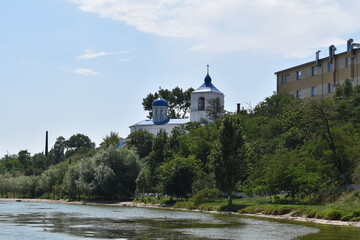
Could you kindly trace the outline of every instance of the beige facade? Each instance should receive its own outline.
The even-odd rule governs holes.
[[[352,80],[353,86],[360,85],[360,49],[351,47],[349,51],[335,54],[335,50],[331,55],[331,46],[329,49],[329,57],[324,58],[276,72],[277,84],[277,93],[288,93],[293,94],[297,97],[303,99],[307,99],[311,98],[316,99],[327,98],[332,96],[335,89],[338,84],[342,84],[347,79]],[[348,49],[350,46],[348,43]]]

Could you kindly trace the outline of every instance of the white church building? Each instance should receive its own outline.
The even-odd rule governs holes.
[[[198,122],[209,121],[209,118],[207,114],[208,105],[210,100],[218,98],[220,99],[220,104],[223,109],[224,103],[224,94],[220,91],[212,84],[212,80],[209,74],[209,66],[208,68],[207,74],[202,85],[194,91],[191,94],[190,118],[180,119],[170,119],[168,116],[168,107],[169,105],[166,99],[159,98],[153,101],[152,106],[153,118],[150,120],[144,120],[137,123],[129,127],[131,132],[142,130],[146,130],[155,135],[162,129],[170,134],[173,128],[184,124],[190,122]]]

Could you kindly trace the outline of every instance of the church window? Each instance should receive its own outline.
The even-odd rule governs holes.
[[[202,111],[205,110],[205,101],[204,97],[200,97],[198,101],[198,110]]]

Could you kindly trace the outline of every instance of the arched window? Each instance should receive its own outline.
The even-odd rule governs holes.
[[[205,101],[204,97],[200,97],[198,101],[198,110],[201,111],[205,110]]]

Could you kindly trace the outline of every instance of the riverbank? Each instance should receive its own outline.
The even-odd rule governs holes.
[[[261,218],[275,219],[282,220],[286,220],[302,222],[308,222],[320,224],[334,225],[343,226],[349,226],[360,227],[360,221],[354,222],[340,221],[334,220],[330,220],[311,218],[292,216],[291,212],[286,214],[280,215],[270,215],[258,213],[253,214],[232,212],[224,211],[213,211],[193,209],[177,208],[168,205],[156,204],[147,204],[139,202],[131,202],[109,201],[75,201],[61,200],[39,199],[1,198],[0,197],[0,201],[25,202],[43,203],[66,204],[88,205],[109,206],[118,206],[131,207],[152,208],[156,208],[174,210],[185,211],[202,212],[220,214],[230,214],[235,215],[252,217]]]

